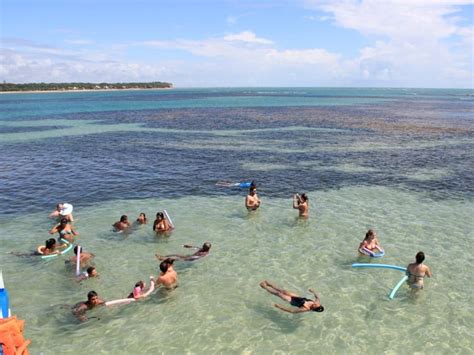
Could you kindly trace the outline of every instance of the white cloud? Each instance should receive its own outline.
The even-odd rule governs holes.
[[[366,36],[367,44],[351,57],[322,48],[281,48],[271,39],[263,38],[251,31],[232,33],[218,37],[195,40],[185,39],[142,41],[112,45],[97,50],[87,46],[92,43],[79,39],[74,40],[78,46],[76,50],[50,46],[20,39],[11,39],[0,53],[0,80],[19,82],[44,81],[149,81],[154,80],[169,81],[179,86],[376,86],[473,87],[474,28],[471,24],[463,26],[457,17],[457,5],[464,1],[411,0],[389,1],[361,0],[313,1],[307,3],[320,12],[311,19],[321,20],[339,27],[356,31]],[[127,51],[133,52],[138,47],[142,47],[140,52],[147,52],[148,58],[140,61],[127,59]],[[163,60],[163,53],[171,59]]]
[[[243,31],[243,32],[236,34],[231,34],[224,37],[225,42],[226,41],[238,41],[247,43],[262,44],[270,44],[274,43],[270,40],[262,38],[258,38],[253,32],[247,31]]]
[[[151,81],[160,80],[164,81],[163,76],[167,69],[161,65],[143,65],[135,63],[128,63],[109,61],[94,62],[88,61],[84,61],[79,58],[68,60],[53,58],[39,58],[28,53],[20,53],[10,50],[1,49],[0,52],[0,61],[3,65],[0,68],[1,79],[10,82],[72,82],[76,81],[89,82],[97,82],[136,81]]]
[[[357,31],[370,40],[376,39],[373,44],[361,49],[358,57],[346,60],[346,73],[355,80],[359,77],[369,82],[381,84],[385,82],[406,86],[456,86],[468,87],[473,85],[473,25],[465,26],[461,25],[457,14],[460,10],[458,6],[473,3],[466,0],[388,0],[384,1],[372,0],[341,0],[339,1],[307,1],[307,5],[316,10],[326,12],[336,26]]]
[[[87,45],[95,43],[93,42],[95,41],[80,39],[77,39],[73,40],[65,40],[64,42],[68,44],[79,45]]]

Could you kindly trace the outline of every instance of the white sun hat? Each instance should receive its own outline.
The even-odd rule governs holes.
[[[73,205],[67,203],[63,203],[63,205],[60,211],[60,215],[65,216],[71,214],[73,210]]]

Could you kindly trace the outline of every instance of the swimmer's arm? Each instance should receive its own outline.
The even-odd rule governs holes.
[[[316,302],[317,301],[320,301],[320,297],[319,296],[314,289],[311,288],[307,290],[312,293],[315,297]]]
[[[49,232],[50,234],[54,234],[58,232],[58,225],[54,226]]]
[[[425,272],[426,276],[431,277],[432,277],[433,274],[432,273],[430,269],[428,269],[430,268],[426,266],[426,270]]]
[[[75,231],[73,227],[71,225],[71,231],[74,236],[78,236],[79,234]]]
[[[282,306],[278,304],[274,304],[274,308],[275,307],[283,311],[290,313],[301,313],[306,311],[307,310],[296,309],[292,309]]]
[[[150,285],[149,289],[138,297],[136,298],[143,298],[147,297],[154,291],[155,287],[155,282],[153,276],[150,276]]]
[[[72,312],[75,317],[80,321],[86,321],[88,318],[86,314],[86,312],[88,308],[85,304],[82,304],[82,305],[75,307]]]
[[[295,209],[299,209],[299,201],[296,194],[295,196],[294,194],[293,199],[293,208]]]
[[[159,261],[163,261],[167,259],[171,259],[176,260],[186,258],[186,256],[176,255],[172,255],[160,256],[159,254],[155,254],[155,256]]]
[[[68,247],[70,245],[68,244],[65,243],[61,244],[55,247],[58,249],[64,249]]]
[[[200,247],[198,247],[186,244],[182,246],[185,248],[198,249],[200,249]]]

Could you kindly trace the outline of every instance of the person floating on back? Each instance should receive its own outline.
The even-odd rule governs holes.
[[[178,254],[171,255],[161,256],[157,254],[154,256],[156,256],[158,260],[162,261],[168,259],[178,260],[189,261],[194,261],[208,255],[210,251],[211,247],[211,243],[207,242],[202,245],[202,247],[196,247],[189,245],[185,245],[182,247],[196,249],[198,250],[193,254],[191,255],[176,255]]]
[[[265,280],[260,283],[260,286],[266,290],[270,293],[286,301],[291,305],[298,308],[297,309],[293,309],[282,306],[278,304],[274,304],[275,307],[286,312],[293,313],[299,313],[311,311],[320,312],[324,312],[324,307],[320,303],[319,297],[313,289],[308,290],[314,295],[315,299],[313,300],[306,298],[297,296],[296,294],[283,289],[277,287],[269,282]]]
[[[258,198],[256,186],[251,186],[249,189],[249,193],[246,197],[245,202],[246,209],[250,211],[253,210],[257,210],[260,206],[262,201]]]
[[[247,182],[239,182],[235,183],[226,181],[218,181],[215,186],[228,187],[249,188],[256,185],[255,181]]]
[[[293,200],[293,208],[299,210],[299,216],[307,218],[309,215],[309,200],[306,194],[304,193],[300,196],[298,193],[294,195]]]
[[[416,254],[416,262],[408,265],[407,268],[406,274],[408,278],[407,282],[412,290],[419,290],[424,288],[424,276],[431,277],[432,275],[431,271],[429,267],[423,264],[425,257],[424,253],[421,251]]]

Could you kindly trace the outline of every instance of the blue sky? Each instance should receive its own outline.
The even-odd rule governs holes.
[[[1,0],[0,80],[10,82],[54,82],[77,81],[99,82],[136,81],[168,81],[179,87],[285,86],[433,87],[473,88],[474,36],[474,6],[471,0],[275,0],[271,1],[255,0],[173,0]]]

